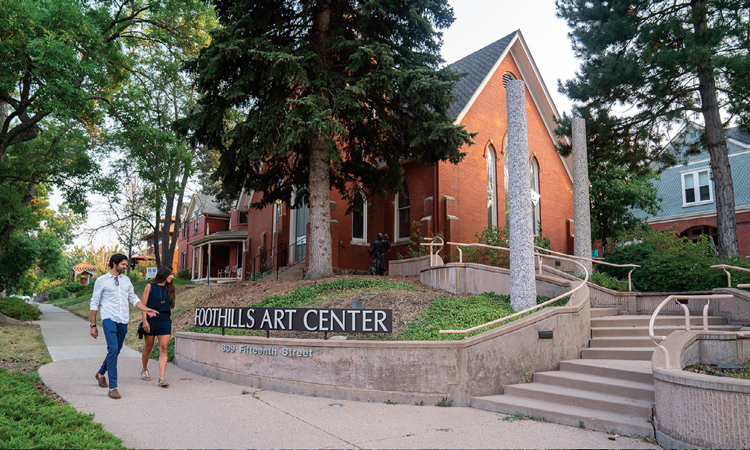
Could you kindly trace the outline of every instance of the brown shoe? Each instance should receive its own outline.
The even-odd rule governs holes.
[[[98,383],[99,387],[105,388],[108,387],[108,383],[106,377],[102,375],[97,372],[95,375],[95,377]]]
[[[108,393],[108,396],[113,399],[120,399],[121,397],[121,396],[116,388],[112,388],[114,389],[110,389]]]

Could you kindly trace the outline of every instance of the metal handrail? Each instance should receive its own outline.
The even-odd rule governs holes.
[[[537,250],[542,251],[557,255],[569,260],[582,260],[589,261],[593,263],[607,265],[615,267],[632,267],[628,274],[628,282],[629,292],[632,292],[632,285],[631,276],[635,268],[640,268],[640,265],[632,264],[623,264],[623,265],[605,262],[583,257],[565,254],[541,247],[535,246],[533,247]],[[495,247],[484,244],[463,244],[448,242],[449,245],[464,246],[478,246],[491,248],[506,249],[503,247]],[[541,258],[542,254],[536,252],[536,255],[539,260],[539,273],[542,274],[542,269]],[[459,255],[459,262],[462,263],[462,251],[460,247],[458,247]]]
[[[671,366],[668,350],[659,342],[666,340],[668,336],[654,336],[654,325],[656,317],[662,308],[668,303],[673,300],[677,301],[684,311],[685,317],[685,330],[690,332],[690,313],[688,307],[683,303],[678,300],[703,299],[708,300],[703,309],[703,330],[708,332],[708,310],[711,299],[728,299],[733,298],[733,295],[725,294],[714,294],[712,295],[671,295],[664,299],[655,310],[650,319],[649,326],[649,336],[657,347],[662,351],[665,357],[665,368],[670,370]]]
[[[438,330],[442,334],[464,334],[464,339],[468,338],[468,334],[474,331],[506,321],[531,312],[552,303],[565,297],[571,296],[587,284],[589,273],[585,266],[576,261],[566,257],[561,257],[550,255],[542,255],[535,252],[536,255],[553,259],[568,260],[580,266],[583,270],[585,274],[585,279],[575,288],[561,295],[542,303],[505,317],[500,318],[490,322],[464,330]],[[464,244],[448,242],[449,245],[456,245],[459,251],[462,262],[462,253],[459,246],[474,246],[511,251],[507,247],[491,246],[484,244]]]
[[[719,269],[723,269],[727,275],[728,283],[728,287],[732,288],[731,276],[730,272],[726,269],[733,269],[748,272],[750,272],[750,269],[741,267],[727,265],[725,264],[721,264],[717,265],[713,265],[709,268]],[[737,286],[745,288],[750,287],[750,285],[744,284],[746,285],[739,285]]]
[[[270,254],[271,259],[282,254],[282,253],[287,252],[299,245],[305,245],[307,244],[300,244],[300,242],[295,242],[291,244],[282,243],[275,246],[259,254],[252,258],[251,262],[248,266],[252,265],[253,271],[257,273],[257,263],[259,262],[259,258],[276,249],[280,247],[285,246],[279,250],[275,253]],[[279,270],[280,264],[279,266],[278,260],[275,265],[276,273],[276,279],[278,279],[279,274],[282,273],[292,267],[302,263],[304,260],[302,261],[298,261],[290,265],[287,265],[283,270]]]
[[[444,241],[442,237],[438,236],[430,238],[422,238],[426,241],[430,241],[427,243],[420,243],[420,246],[430,246],[430,267],[435,266],[437,261],[437,257],[440,251],[442,251],[444,245]],[[435,251],[433,256],[433,251],[435,246],[439,247],[437,251]],[[440,242],[434,242],[439,238]]]

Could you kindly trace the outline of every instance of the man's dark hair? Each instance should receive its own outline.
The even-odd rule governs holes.
[[[124,260],[128,260],[127,256],[117,253],[111,256],[108,265],[109,268],[112,268],[117,265]]]

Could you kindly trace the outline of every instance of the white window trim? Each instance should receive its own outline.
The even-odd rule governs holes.
[[[361,196],[363,204],[363,208],[361,212],[363,219],[363,238],[356,238],[352,236],[351,244],[368,244],[367,238],[368,234],[368,226],[367,214],[368,208],[366,195],[361,191],[354,195]],[[352,213],[352,235],[353,233],[353,224],[354,216]]]
[[[405,237],[399,237],[400,235],[399,217],[400,207],[399,200],[401,196],[397,192],[395,196],[394,207],[395,212],[394,217],[394,242],[406,242],[410,241],[411,235],[410,229],[409,231],[409,236]],[[412,207],[409,205],[409,209]]]
[[[706,167],[702,167],[704,168],[687,170],[680,172],[681,178],[681,192],[683,204],[682,205],[683,208],[714,203],[714,197],[713,186],[710,168]],[[696,196],[696,200],[700,196],[699,189],[700,188],[699,181],[699,173],[706,172],[708,173],[709,200],[702,201],[698,200],[689,203],[686,201],[685,184],[685,177],[688,175],[694,175],[694,187]]]
[[[486,169],[487,185],[492,188],[492,198],[487,200],[493,202],[493,211],[491,223],[487,225],[495,227],[498,225],[498,198],[497,191],[496,156],[494,147],[490,144],[487,148],[486,155]],[[489,195],[489,189],[487,189],[488,193]]]

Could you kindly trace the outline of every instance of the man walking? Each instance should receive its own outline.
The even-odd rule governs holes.
[[[102,326],[107,344],[107,355],[101,367],[95,376],[100,387],[109,387],[108,397],[115,399],[122,398],[117,389],[117,360],[125,339],[129,317],[128,300],[132,303],[136,308],[147,313],[149,317],[155,316],[157,312],[143,304],[134,293],[133,286],[128,277],[123,274],[127,267],[127,256],[120,254],[113,254],[110,259],[108,265],[110,269],[108,273],[96,279],[90,303],[90,334],[96,340],[99,334],[96,323],[97,308],[101,305]],[[108,371],[109,377],[109,384],[104,376]]]

